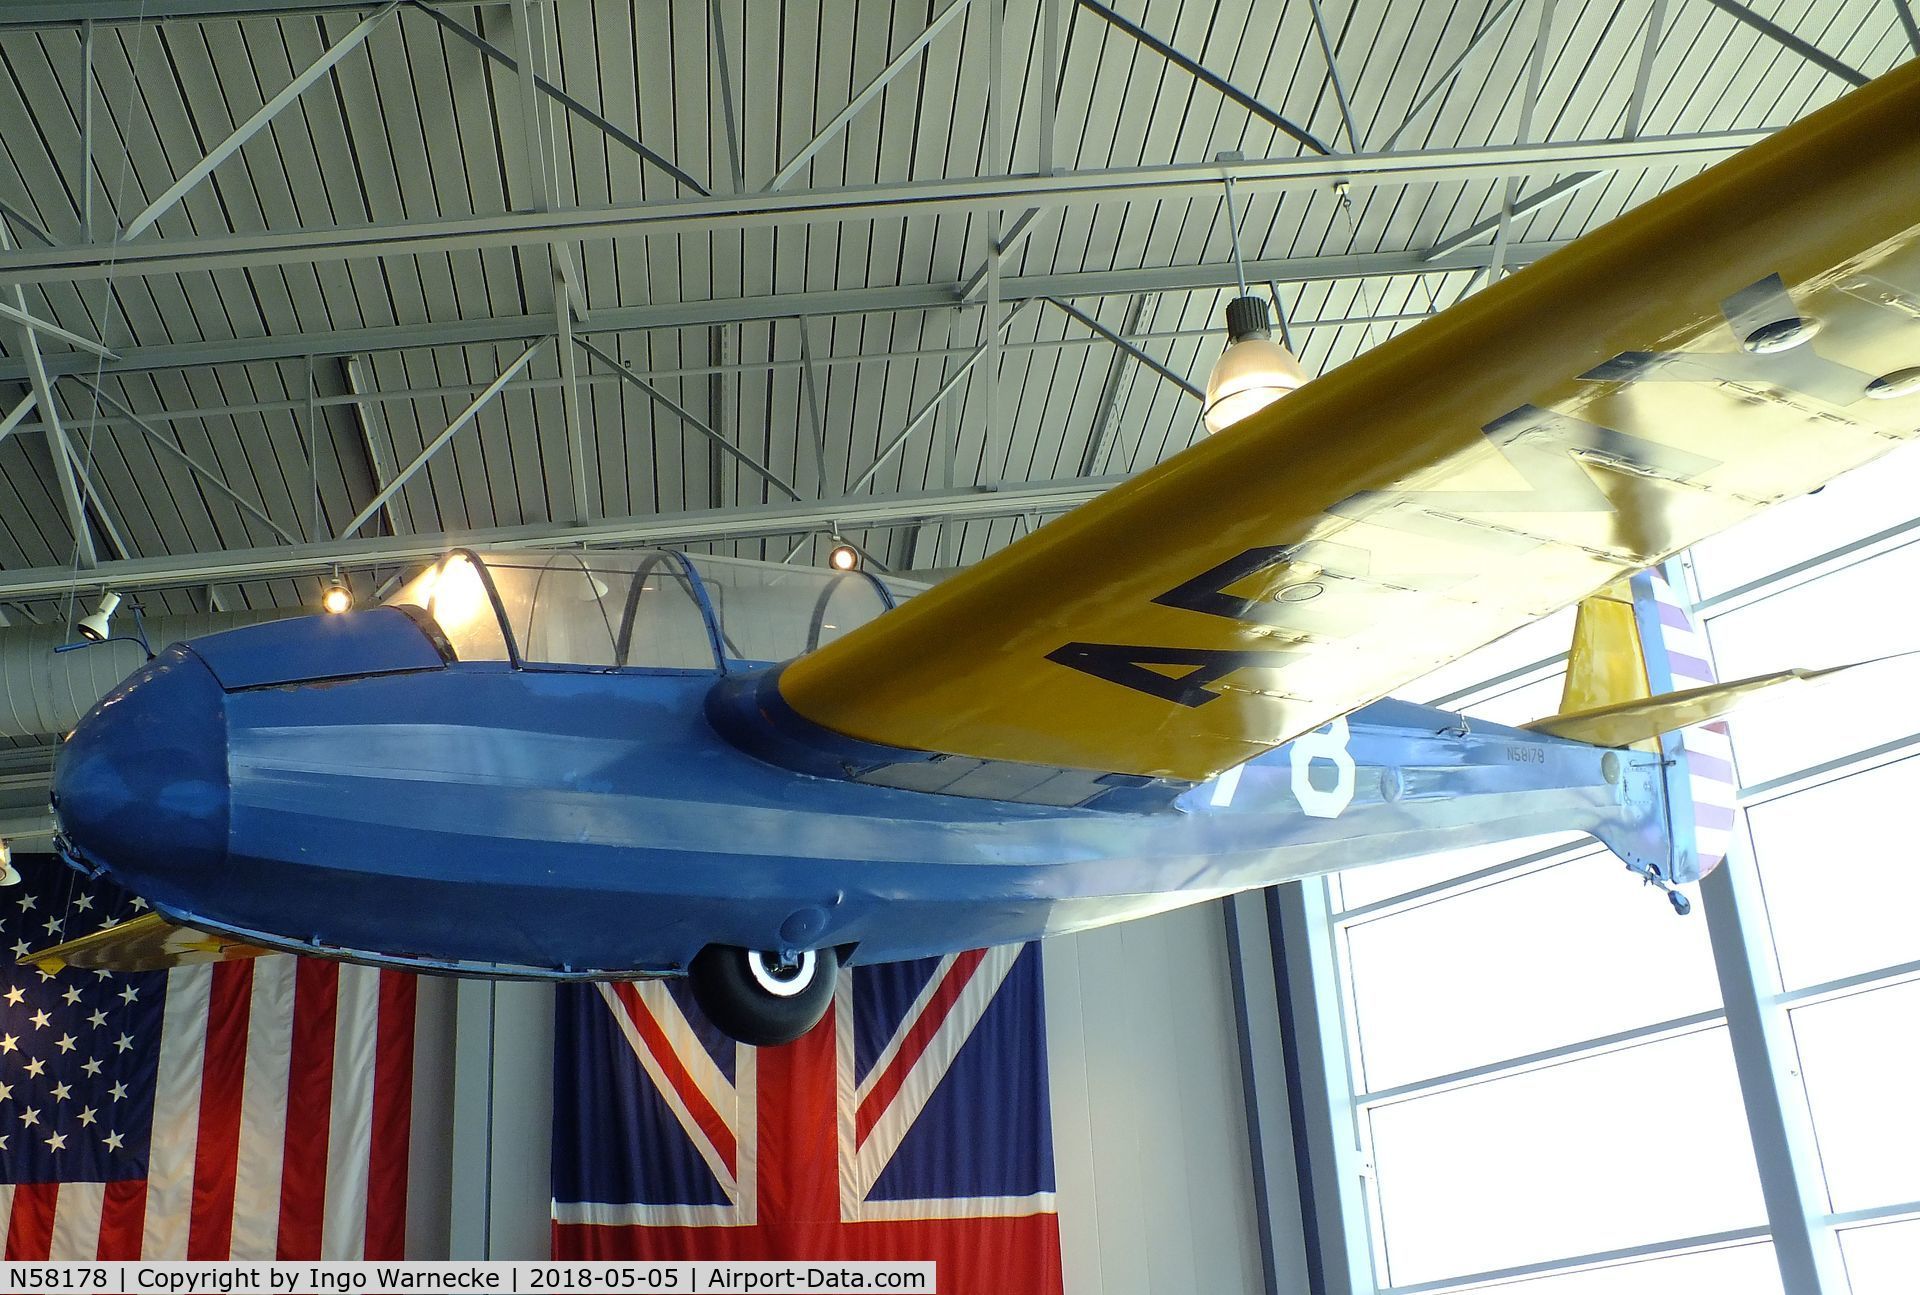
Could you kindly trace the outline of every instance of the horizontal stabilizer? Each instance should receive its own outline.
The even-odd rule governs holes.
[[[1864,666],[1918,654],[1904,654],[1818,670],[1791,669],[1736,681],[1694,688],[1556,715],[1522,726],[1526,729],[1604,747],[1622,747],[1718,719],[1759,694],[1784,684],[1818,681]]]
[[[263,948],[173,923],[158,913],[149,913],[135,919],[20,957],[19,962],[53,973],[70,966],[88,969],[136,972],[166,970],[178,966],[255,957],[271,952]]]

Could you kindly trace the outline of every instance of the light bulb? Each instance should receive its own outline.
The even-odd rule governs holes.
[[[828,557],[828,564],[834,571],[849,572],[859,569],[860,564],[860,554],[852,545],[842,542],[834,546],[830,551]]]
[[[323,592],[321,604],[325,612],[332,614],[341,614],[351,610],[354,604],[354,599],[351,591],[345,583],[336,577]]]

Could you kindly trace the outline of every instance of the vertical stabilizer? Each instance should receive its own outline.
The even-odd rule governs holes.
[[[1561,715],[1580,713],[1649,698],[1658,690],[1650,684],[1632,582],[1623,580],[1582,601],[1578,606],[1560,710]],[[1640,742],[1635,747],[1651,751],[1658,749],[1656,742]]]

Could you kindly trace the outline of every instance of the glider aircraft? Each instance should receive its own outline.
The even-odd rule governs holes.
[[[568,979],[685,975],[717,1026],[751,1044],[797,1038],[825,1012],[836,966],[925,956],[1072,931],[1364,862],[1572,828],[1593,833],[1644,878],[1670,891],[1712,865],[1731,810],[1696,807],[1690,788],[1712,757],[1673,733],[1786,676],[1672,691],[1687,678],[1650,570],[1694,542],[1920,436],[1920,63],[1910,63],[932,587],[665,552],[450,553],[375,609],[259,625],[169,647],[95,706],[61,748],[53,790],[65,858],[148,899],[152,916],[32,956],[84,965],[150,967],[278,949],[433,972]],[[1521,729],[1382,698],[1509,631],[1579,602],[1564,714]]]

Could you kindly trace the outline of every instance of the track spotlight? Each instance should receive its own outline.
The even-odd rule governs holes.
[[[99,600],[93,613],[78,622],[76,629],[83,638],[91,642],[103,642],[109,637],[111,619],[123,600],[119,594],[109,590]]]
[[[836,544],[828,553],[828,565],[833,570],[847,572],[858,570],[861,564],[859,552],[855,547],[842,541]]]
[[[332,614],[341,614],[351,610],[354,604],[353,593],[337,572],[323,593],[321,603],[325,612]]]

